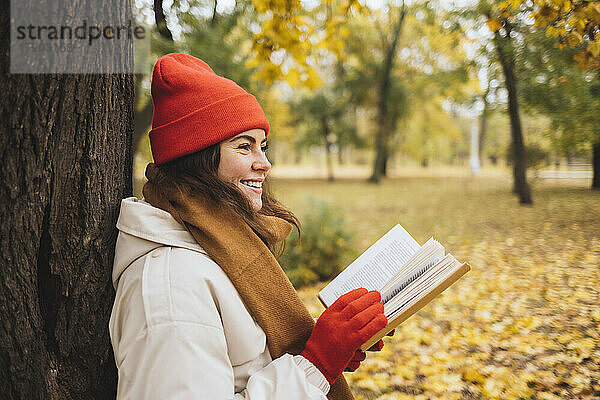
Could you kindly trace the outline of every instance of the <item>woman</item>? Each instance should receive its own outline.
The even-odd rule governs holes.
[[[119,232],[115,253],[113,282],[117,292],[110,320],[110,333],[119,374],[118,397],[122,399],[326,399],[352,399],[341,372],[355,370],[365,356],[358,348],[387,324],[379,293],[358,289],[344,295],[323,313],[315,324],[275,259],[278,246],[298,223],[295,216],[262,190],[271,166],[265,154],[269,124],[256,99],[233,82],[217,75],[201,60],[185,54],[169,54],[159,59],[154,68],[152,82],[154,114],[150,139],[154,162],[145,170],[148,181],[143,188],[144,200],[123,199],[117,227]]]

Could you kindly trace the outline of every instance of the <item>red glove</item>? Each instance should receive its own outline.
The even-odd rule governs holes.
[[[347,366],[361,345],[387,325],[387,319],[383,312],[384,308],[381,302],[381,294],[376,291],[368,292],[364,287],[345,294],[335,301],[330,307],[326,309],[317,321],[312,333],[301,355],[313,363],[323,374],[331,385],[338,378]]]
[[[367,351],[375,351],[373,352],[381,351],[384,345],[384,343],[382,339],[380,339],[377,343],[373,344]],[[394,330],[390,331],[386,336],[393,336],[395,332],[395,328]]]
[[[356,350],[354,355],[347,366],[344,371],[349,372],[353,372],[359,367],[361,362],[365,360],[366,356],[366,353],[365,353],[359,349],[357,350]]]
[[[361,362],[365,360],[367,354],[358,348],[347,366],[344,371],[349,372],[354,372],[359,367]],[[384,345],[383,340],[379,340],[379,341],[369,348],[367,351],[381,351]],[[385,336],[393,336],[396,330],[392,330]]]

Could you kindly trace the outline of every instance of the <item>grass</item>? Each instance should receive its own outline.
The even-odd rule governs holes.
[[[589,180],[538,180],[533,187],[534,206],[522,207],[511,192],[511,179],[501,176],[472,177],[406,176],[384,181],[379,185],[371,185],[360,179],[345,179],[330,183],[320,180],[275,178],[271,184],[272,190],[281,201],[301,217],[310,212],[304,197],[310,196],[334,205],[345,218],[347,228],[354,238],[354,258],[397,223],[401,223],[421,244],[433,235],[460,260],[468,261],[473,269],[469,274],[401,326],[393,338],[387,339],[383,352],[370,355],[356,373],[346,374],[358,399],[600,399],[600,267],[600,192],[588,190]],[[299,292],[315,316],[322,311],[314,296],[322,284]]]
[[[490,242],[512,238],[517,242],[526,242],[545,234],[540,229],[550,223],[553,228],[546,234],[570,237],[573,224],[577,224],[579,233],[587,240],[600,235],[600,193],[588,189],[585,181],[575,186],[573,181],[548,184],[540,183],[533,189],[534,207],[520,207],[516,198],[511,192],[511,181],[506,178],[494,178],[411,177],[385,180],[381,185],[368,184],[363,180],[339,180],[331,183],[320,180],[275,180],[270,184],[274,194],[287,206],[299,216],[307,213],[305,197],[309,196],[336,206],[347,221],[348,230],[355,233],[357,251],[361,252],[395,224],[400,223],[421,243],[433,235],[455,252],[463,244]]]

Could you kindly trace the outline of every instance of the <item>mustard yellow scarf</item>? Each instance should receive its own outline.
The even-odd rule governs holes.
[[[146,170],[147,183],[143,187],[144,199],[154,206],[170,213],[174,219],[187,228],[199,244],[222,269],[231,281],[242,299],[266,335],[271,357],[277,358],[286,353],[299,354],[303,349],[313,329],[314,321],[272,253],[251,227],[244,222],[237,216],[200,195],[186,195],[171,185],[156,182],[157,170],[156,164],[149,164]],[[260,223],[269,228],[272,236],[264,239],[269,243],[273,244],[284,240],[290,234],[292,226],[282,218],[260,215]],[[343,375],[332,386],[327,397],[331,400],[352,400],[353,396]]]

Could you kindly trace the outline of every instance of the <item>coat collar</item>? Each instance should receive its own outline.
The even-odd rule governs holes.
[[[119,231],[115,251],[113,270],[113,284],[116,288],[118,280],[125,269],[136,259],[143,256],[157,247],[166,246],[180,247],[207,254],[204,250],[196,241],[190,233],[167,212],[151,205],[143,199],[139,200],[135,197],[122,199],[119,217],[116,226]]]

